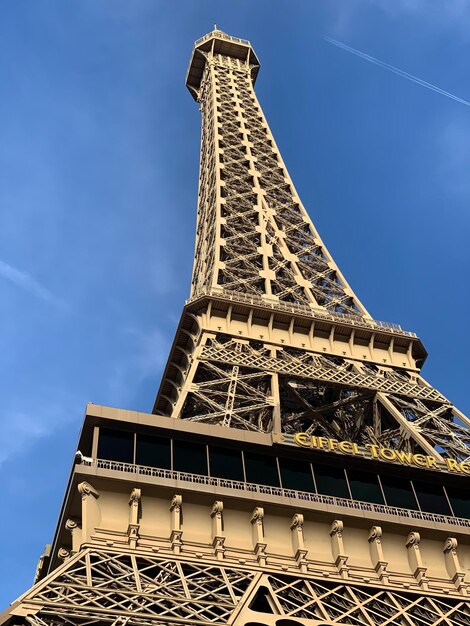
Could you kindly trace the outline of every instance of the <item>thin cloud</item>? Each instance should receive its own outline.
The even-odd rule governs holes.
[[[131,327],[121,328],[123,341],[130,341],[127,358],[115,361],[108,384],[108,392],[112,398],[111,402],[116,405],[124,405],[130,401],[139,385],[146,379],[152,380],[154,385],[158,384],[170,347],[170,336],[158,327],[147,332]]]
[[[354,48],[330,37],[324,36],[324,40],[346,51],[396,74],[408,80],[455,101],[470,107],[470,102],[440,88],[424,80],[396,67]]]
[[[53,295],[49,290],[34,279],[31,275],[16,268],[1,260],[0,261],[0,276],[7,280],[18,287],[38,298],[60,308],[64,308],[64,303]]]
[[[38,442],[51,436],[64,429],[69,429],[74,426],[77,418],[83,411],[84,403],[66,394],[61,394],[60,398],[51,402],[43,401],[34,406],[29,405],[25,406],[19,399],[16,403],[20,407],[14,410],[4,409],[0,410],[0,428],[5,442],[0,449],[0,472],[5,462],[11,460],[19,454],[23,454],[36,446]]]

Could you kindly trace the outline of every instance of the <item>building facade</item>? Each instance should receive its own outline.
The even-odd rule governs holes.
[[[0,624],[15,626],[175,626],[185,623],[195,626],[325,626],[329,625],[470,626],[470,538],[470,421],[419,375],[427,354],[419,338],[399,326],[374,320],[353,292],[317,233],[289,177],[253,89],[260,64],[250,43],[215,30],[195,43],[186,82],[203,115],[195,258],[191,286],[152,413],[148,414],[89,404],[54,540],[39,562],[35,584],[0,616]]]

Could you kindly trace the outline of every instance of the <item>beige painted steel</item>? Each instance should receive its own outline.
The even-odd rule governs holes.
[[[447,456],[464,462],[469,456],[469,422],[444,396],[418,375],[427,353],[414,333],[404,331],[397,325],[374,321],[351,289],[320,238],[300,200],[280,154],[252,87],[260,64],[249,43],[216,31],[196,42],[187,77],[187,85],[202,109],[202,128],[197,230],[191,296],[185,306],[154,408],[154,413],[257,432],[308,432],[319,435],[379,444],[387,447],[433,455],[437,460]],[[308,399],[315,396],[315,407]]]
[[[90,457],[77,453],[54,540],[39,562],[35,585],[0,616],[0,624],[40,626],[148,626],[205,625],[326,626],[352,624],[358,626],[468,626],[470,622],[469,591],[470,577],[470,520],[389,506],[100,459],[98,441],[99,428],[161,429],[191,440],[191,436],[218,442],[231,441],[263,450],[290,440],[299,432],[425,454],[437,463],[469,459],[469,420],[418,374],[427,354],[416,334],[371,318],[328,253],[296,193],[253,90],[260,64],[249,42],[215,30],[196,42],[187,76],[187,86],[200,105],[203,115],[196,246],[191,294],[183,313],[152,415],[89,404],[79,445],[88,445]],[[422,469],[428,478],[438,474]]]
[[[196,47],[193,56],[203,55],[205,63],[200,83],[195,88],[203,116],[198,215],[195,258],[191,296],[220,291],[240,292],[276,302],[293,302],[314,308],[323,307],[333,312],[347,312],[371,318],[354,294],[322,242],[296,192],[253,90],[252,70],[259,65],[248,44],[237,59],[218,51],[219,38],[216,33],[211,39]]]
[[[96,469],[78,465],[73,487],[73,502],[63,529],[70,537],[69,544],[58,551],[59,566],[11,606],[8,616],[25,616],[29,624],[81,623],[85,616],[88,624],[108,623],[151,624],[175,624],[184,621],[194,624],[243,624],[254,621],[268,625],[285,616],[305,626],[320,624],[418,624],[423,615],[428,615],[428,624],[464,624],[468,616],[468,568],[470,561],[468,530],[420,523],[397,524],[391,519],[355,518],[340,510],[308,509],[300,500],[283,506],[268,498],[257,496],[243,501],[238,494],[209,489],[187,490],[184,484],[128,478],[120,480]],[[267,593],[273,613],[260,612],[249,607],[257,595]]]

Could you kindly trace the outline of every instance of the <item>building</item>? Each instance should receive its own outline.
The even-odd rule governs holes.
[[[418,374],[427,354],[419,338],[399,326],[374,320],[356,297],[318,235],[295,190],[253,91],[260,62],[249,42],[215,30],[195,43],[186,84],[201,108],[203,118],[195,259],[190,297],[185,306],[151,415],[89,404],[54,541],[39,562],[35,585],[0,616],[0,624],[42,626],[166,626],[189,625],[280,626],[375,625],[386,626],[469,626],[470,506],[469,420]]]

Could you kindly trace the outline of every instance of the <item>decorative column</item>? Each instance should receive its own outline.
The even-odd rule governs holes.
[[[347,565],[348,556],[345,553],[343,541],[343,531],[344,525],[341,520],[334,520],[330,530],[332,553],[335,564],[342,578],[349,578],[349,569]]]
[[[458,544],[457,538],[450,537],[446,539],[443,551],[445,556],[445,562],[447,571],[452,581],[458,590],[463,595],[467,595],[467,585],[465,582],[465,573],[460,563],[457,552]]]
[[[225,539],[223,521],[223,501],[215,501],[213,505],[211,513],[212,523],[212,544],[216,558],[221,561],[224,557],[225,547],[224,548]]]
[[[84,481],[77,486],[78,491],[81,497],[82,505],[82,543],[90,542],[92,534],[101,521],[101,513],[99,505],[97,501],[99,494],[92,485]]]
[[[72,547],[71,551],[73,555],[78,551],[82,542],[82,529],[78,525],[77,521],[71,518],[68,518],[65,524],[65,528],[71,533],[72,539]]]
[[[420,552],[420,534],[414,531],[409,534],[405,544],[407,549],[408,557],[408,561],[412,572],[419,585],[424,589],[427,590],[429,585],[426,575],[427,569],[423,564]]]
[[[182,543],[182,496],[177,494],[173,498],[170,505],[171,519],[171,529],[170,540],[172,549],[175,554],[180,554]]]
[[[292,521],[290,526],[292,543],[293,550],[296,561],[299,568],[303,573],[307,572],[307,567],[306,556],[308,551],[305,548],[303,530],[304,518],[302,514],[298,513],[293,516]]]
[[[129,545],[132,549],[136,548],[139,537],[139,531],[140,527],[139,520],[139,511],[141,500],[141,490],[137,488],[134,488],[131,493],[130,498],[128,503],[130,507],[129,519],[129,523],[127,531],[128,541]]]
[[[370,530],[368,538],[371,561],[373,566],[381,581],[386,584],[388,583],[389,575],[387,571],[388,562],[384,558],[382,542],[381,540],[382,536],[382,528],[379,526],[373,526]]]
[[[254,510],[251,518],[253,547],[257,560],[260,565],[265,566],[267,558],[266,555],[266,548],[267,546],[264,534],[264,509],[261,507],[256,507]]]

